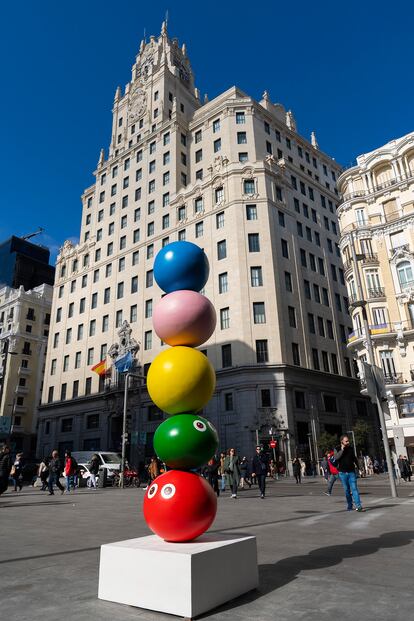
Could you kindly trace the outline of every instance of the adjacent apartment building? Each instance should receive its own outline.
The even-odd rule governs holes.
[[[6,286],[0,288],[0,440],[9,442],[14,452],[23,451],[27,457],[36,453],[37,411],[40,402],[50,321],[53,287],[45,283],[25,292],[23,285],[16,289]]]
[[[388,436],[397,454],[407,454],[413,462],[414,451],[414,131],[373,151],[359,156],[356,165],[342,173],[338,180],[339,188],[343,198],[338,210],[341,233],[340,245],[344,260],[344,267],[353,322],[353,331],[349,338],[349,352],[361,361],[367,361],[367,344],[364,329],[362,311],[366,311],[373,346],[374,358],[373,363],[382,368],[384,373],[391,419],[387,422]]]
[[[186,46],[169,37],[164,23],[160,36],[141,43],[129,83],[115,92],[111,138],[108,154],[101,151],[93,185],[83,192],[80,244],[65,243],[58,257],[39,433],[38,454],[53,449],[119,449],[123,400],[114,374],[104,383],[90,368],[105,357],[125,319],[129,324],[134,338],[142,345],[138,356],[144,375],[152,359],[165,347],[153,331],[151,314],[162,293],[153,279],[153,259],[160,248],[175,240],[189,240],[205,248],[211,269],[205,292],[217,310],[217,330],[202,349],[217,370],[217,389],[205,412],[219,429],[222,447],[234,446],[248,456],[258,440],[266,443],[273,433],[283,460],[297,452],[316,457],[318,435],[324,431],[335,433],[351,429],[355,419],[370,417],[370,403],[360,395],[347,342],[351,322],[339,243],[336,180],[341,171],[335,161],[320,150],[314,134],[309,142],[298,133],[294,116],[265,92],[260,102],[233,86],[210,101],[196,89]],[[131,391],[129,408],[138,455],[151,453],[153,432],[162,417],[143,389]]]

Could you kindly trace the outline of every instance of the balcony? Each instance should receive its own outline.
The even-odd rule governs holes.
[[[404,283],[400,283],[401,290],[404,290],[409,289],[414,287],[414,280],[409,280],[411,281],[407,281]]]
[[[363,265],[379,264],[378,255],[375,253],[363,253],[357,257]]]
[[[350,295],[348,299],[348,303],[349,307],[354,306],[361,306],[365,305],[365,301],[363,298],[363,296],[356,293],[354,293]]]
[[[32,371],[32,370],[26,367],[24,367],[20,366],[18,370],[19,374],[26,376],[27,376],[31,375]]]
[[[367,294],[368,300],[382,298],[386,297],[385,296],[385,289],[382,287],[377,287],[372,289],[368,289]]]
[[[403,374],[401,373],[396,373],[388,375],[384,375],[385,384],[388,385],[396,385],[403,384]]]
[[[15,388],[15,393],[18,394],[22,395],[26,395],[29,393],[29,389],[27,386],[23,386],[17,385]]]

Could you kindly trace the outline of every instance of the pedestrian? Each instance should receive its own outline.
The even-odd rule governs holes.
[[[358,462],[353,449],[350,445],[349,438],[347,435],[342,435],[340,439],[340,446],[334,452],[334,458],[336,462],[336,466],[339,472],[339,477],[344,488],[347,504],[347,510],[352,511],[354,502],[356,511],[361,512],[366,510],[362,508],[357,483],[357,476],[355,471],[355,467],[358,467]]]
[[[213,456],[208,462],[204,469],[203,475],[207,480],[215,492],[218,498],[220,493],[218,481],[219,479],[218,471],[220,462]]]
[[[327,459],[327,465],[329,472],[328,483],[326,492],[324,492],[327,496],[331,496],[333,487],[335,483],[339,476],[339,472],[335,464],[334,452],[332,449],[331,451],[327,451],[326,455]]]
[[[406,456],[404,456],[403,459],[403,470],[405,474],[405,480],[409,482],[411,482],[411,478],[412,474],[411,466]]]
[[[11,462],[10,449],[8,445],[4,444],[0,450],[0,495],[4,493],[8,489],[9,479],[11,468]]]
[[[256,476],[257,478],[260,491],[260,496],[263,500],[265,498],[266,478],[269,472],[269,461],[267,456],[264,452],[262,446],[256,446],[256,453],[252,460],[252,476]]]
[[[397,463],[401,478],[405,481],[406,481],[405,466],[404,468],[403,456],[400,454],[397,460]]]
[[[38,476],[40,479],[42,485],[41,490],[42,491],[46,491],[47,487],[47,481],[49,474],[48,461],[46,457],[45,457],[41,459],[38,470]]]
[[[300,460],[298,460],[301,466],[301,474],[302,478],[306,476],[306,472],[307,466],[306,462],[304,459],[303,461],[299,459]]]
[[[19,491],[21,491],[23,486],[23,453],[17,453],[16,458],[12,466],[11,470],[10,475],[13,480],[14,484],[14,491],[17,492],[19,487]]]
[[[293,475],[294,475],[296,482],[296,484],[301,484],[302,468],[302,464],[299,458],[297,457],[293,460],[292,465]]]
[[[70,493],[70,488],[72,485],[72,489],[75,490],[75,477],[77,470],[77,464],[73,457],[72,459],[71,452],[67,449],[65,453],[64,473],[66,480],[66,489],[67,493]]]
[[[326,451],[323,458],[321,462],[322,473],[325,479],[328,480],[330,475],[330,473],[328,465],[328,457],[329,451]]]
[[[96,491],[97,487],[97,482],[96,478],[99,472],[100,462],[99,456],[95,453],[92,457],[90,463],[88,467],[90,474],[89,480],[90,482],[90,488],[92,488],[93,487]]]
[[[278,471],[277,466],[274,460],[275,459],[271,459],[269,463],[269,467],[270,477],[274,479],[278,480]]]
[[[62,494],[64,494],[64,488],[60,482],[60,478],[62,471],[62,465],[57,450],[53,450],[51,458],[49,462],[49,476],[48,483],[49,495],[54,495],[54,491],[53,486],[54,484],[58,487]]]
[[[230,488],[232,492],[231,497],[235,499],[237,496],[237,491],[240,480],[240,464],[239,459],[234,448],[230,448],[224,462],[224,468],[229,484]]]
[[[249,480],[249,466],[247,458],[244,456],[241,461],[240,464],[240,485],[241,489],[244,489],[245,485],[245,484],[249,486],[249,488],[251,488],[251,484]]]
[[[226,456],[224,452],[220,452],[219,464],[218,473],[220,480],[220,491],[224,493],[226,486],[226,477],[224,465]]]
[[[147,487],[150,487],[152,483],[160,474],[160,468],[158,460],[156,456],[152,456],[150,462],[148,466],[148,483]]]

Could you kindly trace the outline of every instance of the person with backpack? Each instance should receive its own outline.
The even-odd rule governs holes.
[[[68,449],[65,453],[65,458],[64,473],[66,480],[66,489],[67,493],[70,493],[70,488],[72,485],[72,489],[75,490],[75,474],[76,476],[78,466],[76,461],[71,455],[71,453]]]
[[[344,488],[347,504],[347,510],[352,511],[354,502],[356,511],[361,512],[366,510],[362,508],[357,483],[357,476],[355,470],[358,466],[358,462],[353,449],[350,445],[349,437],[346,435],[342,435],[340,439],[340,447],[335,449],[334,456],[336,463],[336,467],[339,472],[339,477]]]
[[[327,485],[327,489],[324,493],[325,495],[330,496],[332,495],[332,490],[334,485],[336,481],[339,477],[339,472],[337,466],[336,468],[336,463],[333,450],[326,452],[326,457],[328,476],[327,480],[328,484]]]
[[[99,472],[100,462],[99,456],[96,454],[94,454],[91,459],[90,463],[88,467],[90,474],[90,488],[92,488],[93,487],[96,491],[97,487],[97,483],[96,478]]]

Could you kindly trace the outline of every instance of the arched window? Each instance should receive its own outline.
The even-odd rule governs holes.
[[[413,281],[413,273],[411,263],[408,261],[402,261],[397,266],[397,272],[400,286],[403,288],[410,285],[414,284]]]
[[[356,289],[354,277],[352,275],[347,281],[348,288],[348,292],[350,297],[356,295]]]

